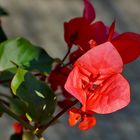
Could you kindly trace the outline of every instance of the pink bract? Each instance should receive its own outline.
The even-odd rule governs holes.
[[[82,111],[86,112],[88,111],[92,111],[97,113],[104,114],[111,113],[120,109],[128,105],[130,101],[130,89],[129,85],[127,81],[121,74],[123,67],[123,63],[121,57],[115,48],[110,42],[106,42],[106,43],[100,45],[96,47],[91,49],[88,51],[77,60],[72,71],[70,73],[67,80],[65,85],[65,89],[72,95],[80,101],[83,107],[82,106]]]

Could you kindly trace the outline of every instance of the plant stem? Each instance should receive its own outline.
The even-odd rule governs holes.
[[[37,136],[39,140],[45,140],[44,137],[42,137],[41,133],[34,133],[35,131],[34,127],[23,120],[10,110],[6,107],[3,105],[4,104],[0,102],[0,108],[7,114],[19,122],[25,127],[28,128],[32,133],[33,131],[33,134]]]
[[[74,63],[76,61],[74,60],[72,61],[71,61],[65,64],[63,64],[62,68],[61,66],[62,69],[65,68],[65,67],[70,65]]]
[[[29,129],[29,130],[34,131],[34,127],[26,122],[24,121],[14,113],[10,110],[4,105],[2,105],[4,104],[0,102],[0,108],[7,114],[19,122],[24,126]]]
[[[73,101],[71,105],[70,105],[65,108],[60,112],[49,122],[44,126],[43,125],[42,129],[39,130],[38,133],[42,133],[43,132],[52,124],[61,116],[73,106],[79,101],[77,99]]]
[[[61,66],[62,69],[71,64],[73,63],[71,62],[69,62],[65,64],[64,64],[62,68]]]
[[[69,54],[71,49],[71,48],[68,48],[68,50],[66,54],[62,60],[63,63]]]
[[[1,102],[7,106],[9,106],[9,103],[6,101],[2,99],[0,99],[0,103]]]

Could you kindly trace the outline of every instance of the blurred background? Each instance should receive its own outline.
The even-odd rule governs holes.
[[[19,36],[24,37],[28,39],[33,43],[42,47],[53,57],[58,57],[62,58],[66,51],[66,44],[63,38],[63,25],[64,21],[68,21],[72,18],[82,15],[83,7],[83,0],[0,0],[0,5],[9,13],[9,17],[2,17],[2,23],[3,27],[9,38],[13,38]],[[108,115],[97,115],[97,125],[91,130],[82,132],[75,127],[73,128],[69,126],[67,122],[68,117],[69,116],[65,115],[61,118],[59,123],[55,125],[50,127],[45,134],[47,140],[78,140],[76,139],[83,140],[140,140],[140,59],[137,59],[136,61],[126,66],[125,67],[124,74],[129,81],[131,86],[131,102],[129,106],[115,113]],[[116,19],[117,27],[117,31],[121,33],[121,32],[130,31],[140,33],[140,0],[91,0],[95,8],[97,17],[96,16],[96,20],[103,20],[108,26],[112,23],[114,19]],[[9,117],[5,115],[0,120],[0,140],[9,140],[9,136],[13,133],[13,131],[9,124],[13,121]]]

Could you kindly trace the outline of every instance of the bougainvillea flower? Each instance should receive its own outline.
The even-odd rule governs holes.
[[[94,8],[91,3],[87,0],[84,0],[84,6],[83,17],[80,17],[72,19],[68,22],[65,22],[64,25],[64,38],[69,47],[71,48],[73,44],[78,45],[82,50],[86,50],[86,52],[89,48],[88,47],[88,43],[91,39],[95,40],[102,40],[102,36],[104,38],[106,33],[106,26],[100,21],[93,24],[91,24],[92,20],[93,22],[95,18],[95,12]],[[101,41],[102,44],[105,41]],[[100,34],[101,36],[99,36]],[[96,41],[98,42],[100,41]]]
[[[68,47],[70,47],[71,48],[73,44],[83,46],[82,42],[83,43],[87,43],[91,37],[92,35],[90,23],[84,18],[82,17],[78,17],[80,18],[75,18],[69,21],[70,22],[65,22],[64,25],[64,38],[68,45]]]
[[[99,21],[96,22],[91,24],[85,19],[83,18],[75,18],[69,21],[70,22],[65,22],[64,25],[64,38],[66,42],[67,43],[69,48],[71,48],[73,44],[77,45],[81,48],[79,49],[86,51],[90,49],[88,43],[92,38],[94,40],[98,43],[96,44],[100,44],[106,41],[107,37],[107,29],[103,22]]]
[[[79,122],[79,129],[82,130],[87,130],[91,128],[96,125],[96,118],[91,115],[93,114],[88,114],[84,112],[83,112],[80,110],[74,107],[70,109],[69,114],[69,122],[70,126],[74,126],[75,125]]]
[[[93,5],[87,0],[83,0],[84,2],[84,6],[83,17],[89,21],[90,23],[94,20],[95,20],[96,15]]]
[[[114,112],[128,105],[130,101],[130,89],[129,85],[127,81],[121,74],[123,67],[123,63],[121,57],[118,52],[115,48],[109,41],[105,43],[91,49],[88,51],[77,60],[72,71],[70,73],[67,80],[65,85],[65,89],[77,99],[81,102],[82,106],[82,112],[84,112],[88,114],[89,111],[94,112],[101,114],[105,114]]]
[[[61,68],[60,64],[59,66],[58,64],[51,73],[48,78],[48,80],[52,89],[54,92],[58,90],[59,86],[62,91],[62,93],[65,97],[69,98],[73,97],[65,90],[64,85],[69,74],[71,70],[69,70],[71,69],[67,67]]]
[[[95,41],[97,45],[102,43],[106,41],[107,39],[107,31],[106,27],[103,22],[99,21],[92,24],[90,24],[83,18],[77,18],[73,19],[69,22],[64,24],[65,32],[65,40],[70,48],[74,44],[78,46],[78,49],[72,53],[71,53],[70,57],[70,61],[76,60],[79,57],[91,48],[89,42],[90,40],[94,40]]]

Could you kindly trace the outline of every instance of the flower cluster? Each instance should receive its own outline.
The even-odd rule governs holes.
[[[132,32],[127,32],[120,34],[115,31],[115,20],[110,27],[106,25],[101,21],[95,21],[95,12],[94,8],[88,0],[84,0],[84,9],[83,16],[72,19],[68,22],[64,22],[64,37],[70,51],[73,45],[79,46],[77,50],[69,54],[69,64],[72,64],[71,71],[66,81],[65,85],[65,89],[82,104],[80,108],[74,107],[70,109],[69,114],[69,123],[72,127],[79,122],[79,128],[82,130],[87,130],[91,128],[96,124],[96,120],[94,116],[92,116],[96,113],[101,114],[106,114],[114,112],[128,105],[130,101],[130,87],[128,81],[122,76],[123,66],[133,61],[140,56],[140,35]]]
[[[82,121],[84,121],[89,122],[81,126],[83,126],[84,127],[78,126],[81,128],[80,129],[84,130],[90,128],[92,124],[90,123],[91,119],[91,111],[93,113],[92,114],[97,113],[104,114],[111,113],[120,109],[124,107],[129,104],[130,98],[130,90],[129,85],[126,79],[121,75],[123,68],[123,63],[121,57],[117,51],[114,47],[110,42],[106,42],[96,47],[91,49],[88,51],[83,55],[75,62],[74,67],[69,76],[65,85],[66,90],[70,93],[81,102],[82,106],[81,110],[82,114]],[[75,110],[71,109],[70,114],[70,124],[73,125],[73,121],[77,120],[77,111],[75,114]],[[89,120],[86,116],[90,116]],[[73,114],[72,116],[71,114],[72,112]],[[84,117],[83,115],[84,112]]]

